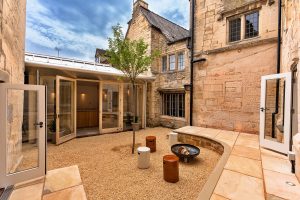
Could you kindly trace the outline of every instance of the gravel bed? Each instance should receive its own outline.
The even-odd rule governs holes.
[[[59,146],[51,145],[48,146],[48,170],[74,165],[78,165],[87,195],[89,200],[112,199],[114,200],[119,199],[148,199],[158,200],[171,199],[196,199],[211,172],[219,160],[220,155],[208,149],[202,148],[199,157],[189,164],[180,163],[179,170],[180,174],[178,182],[174,184],[165,182],[163,178],[163,166],[162,157],[167,154],[171,154],[170,147],[168,143],[167,136],[172,130],[165,128],[149,128],[138,132],[136,139],[137,146],[145,146],[145,137],[149,135],[154,135],[157,139],[157,151],[151,154],[151,165],[149,169],[142,170],[137,168],[137,153],[133,155],[131,153],[132,132],[127,132],[75,139]]]

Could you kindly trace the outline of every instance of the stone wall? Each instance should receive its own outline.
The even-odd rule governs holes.
[[[295,71],[294,75],[295,81],[293,82],[294,102],[293,101],[295,111],[293,115],[292,133],[295,134],[299,132],[300,122],[300,88],[299,74],[300,68],[299,60],[300,56],[300,0],[284,0],[283,17],[283,22],[282,45],[282,72]],[[297,178],[300,183],[300,150],[299,143],[295,142],[296,136],[292,144],[294,145],[294,149],[296,156],[296,164],[295,169]],[[298,139],[299,141],[299,134]]]
[[[125,37],[131,40],[136,40],[143,39],[145,43],[149,45],[148,48],[148,52],[150,55],[151,49],[151,28],[147,20],[138,9],[136,9],[132,16],[132,20],[129,22],[129,26]],[[151,71],[149,66],[149,70],[145,74],[151,75]]]
[[[154,28],[152,28],[147,20],[139,11],[138,7],[135,7],[132,19],[129,26],[126,36],[128,39],[133,40],[143,39],[149,46],[149,52],[156,50],[160,50],[161,56],[152,63],[149,70],[148,75],[152,75],[157,78],[153,81],[148,83],[147,92],[147,126],[160,126],[160,125],[172,128],[178,128],[187,125],[188,121],[189,111],[189,93],[187,92],[185,96],[186,110],[185,119],[165,116],[161,116],[161,96],[159,90],[162,89],[168,89],[183,90],[185,84],[189,84],[189,78],[190,80],[189,71],[190,70],[189,63],[189,52],[187,48],[187,41],[180,41],[169,45],[167,40],[163,34]],[[181,71],[166,72],[162,73],[161,69],[162,63],[162,56],[179,53],[180,52],[184,52],[185,65],[185,69]]]
[[[190,82],[189,52],[187,48],[187,42],[185,41],[177,42],[173,44],[168,44],[167,40],[161,33],[154,29],[152,29],[151,34],[151,48],[159,50],[161,52],[161,56],[152,63],[151,68],[152,72],[156,77],[155,81],[151,83],[150,101],[150,107],[148,115],[148,123],[152,126],[156,126],[161,125],[166,127],[175,128],[179,128],[188,124],[188,120],[189,112],[185,114],[186,118],[185,119],[166,116],[161,116],[161,104],[162,106],[160,91],[165,89],[168,90],[173,89],[174,91],[179,90],[183,90],[185,84],[189,84]],[[162,72],[162,57],[168,55],[180,53],[180,52],[184,52],[184,60],[185,66],[184,70],[180,71],[177,69],[173,71]],[[186,93],[185,97],[185,101],[187,105],[189,105],[189,93]],[[169,59],[167,59],[167,67],[169,64]],[[186,112],[188,106],[185,105]]]
[[[195,10],[196,8],[195,17],[195,55],[206,53],[205,51],[212,50],[219,48],[232,46],[232,44],[229,44],[227,38],[228,27],[227,24],[228,23],[227,19],[233,16],[243,16],[243,14],[257,10],[259,10],[259,15],[260,19],[259,28],[260,32],[259,37],[255,40],[262,40],[270,38],[277,38],[277,1],[270,5],[269,6],[268,1],[264,0],[258,1],[245,0],[235,1],[229,1],[213,0],[209,1],[201,0],[196,0]],[[253,40],[250,39],[239,42],[241,44],[248,43]],[[242,35],[243,33],[243,23],[242,25]]]
[[[201,0],[196,0],[195,33],[195,53],[194,58],[205,57],[207,62],[195,64],[194,83],[194,98],[193,125],[198,126],[211,127],[244,132],[255,133],[259,133],[259,122],[260,92],[261,76],[276,73],[276,53],[277,19],[277,3],[269,4],[268,1],[246,1],[240,2],[238,6],[235,1],[227,1],[226,5],[220,0],[205,1]],[[243,22],[245,13],[259,10],[259,36],[251,39],[243,39],[237,42],[231,43],[228,42],[228,19],[234,16],[240,16]],[[242,21],[242,34],[244,34],[244,26]]]
[[[0,3],[0,80],[11,83],[22,84],[24,79],[24,53],[25,39],[26,1],[12,0],[1,0]],[[7,172],[13,172],[16,168],[21,159],[21,152],[22,136],[21,131],[23,116],[23,92],[18,91],[14,92],[8,92],[8,109],[10,113],[7,126],[8,132],[3,134],[7,134],[8,147],[7,148],[8,155]]]

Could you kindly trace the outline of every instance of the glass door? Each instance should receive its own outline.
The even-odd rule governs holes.
[[[260,118],[260,145],[263,147],[268,148],[281,153],[287,154],[289,150],[290,141],[291,113],[291,86],[292,82],[291,77],[291,73],[285,73],[281,74],[278,74],[263,76],[261,82],[261,95]]]
[[[122,116],[122,104],[122,95],[123,97],[122,89],[121,85],[117,83],[109,83],[103,82],[101,85],[100,93],[101,101],[100,105],[101,111],[100,115],[101,117],[101,133],[108,133],[113,132],[122,131],[122,124],[123,120],[121,116]]]
[[[46,139],[45,124],[46,120],[45,109],[45,86],[27,85],[0,84],[0,95],[1,97],[0,112],[0,188],[4,188],[13,185],[17,183],[44,176],[46,172],[45,147]]]
[[[76,81],[73,79],[57,76],[56,79],[56,143],[57,145],[72,139],[76,137],[76,111]]]

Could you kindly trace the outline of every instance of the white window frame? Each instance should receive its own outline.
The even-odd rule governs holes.
[[[176,54],[170,54],[169,57],[169,70],[171,71],[175,71],[176,69]],[[174,68],[171,68],[171,64],[174,64]],[[173,59],[171,63],[171,58],[173,58],[174,56],[174,61],[173,63]]]
[[[261,89],[260,122],[260,145],[263,147],[285,154],[287,154],[289,150],[290,144],[290,140],[291,132],[290,134],[291,120],[291,104],[292,76],[291,72],[287,72],[289,73],[275,74],[264,76],[262,76],[261,83]],[[267,80],[271,80],[282,79],[280,78],[285,78],[285,99],[284,120],[284,140],[282,144],[278,142],[265,139],[265,122],[266,116],[265,112],[266,106],[266,96],[267,84]]]
[[[177,63],[178,67],[178,71],[183,71],[185,68],[185,56],[184,52],[179,52],[177,58],[178,56]],[[182,61],[180,58],[182,55]]]

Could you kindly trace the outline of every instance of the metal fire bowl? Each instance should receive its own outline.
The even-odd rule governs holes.
[[[198,156],[200,153],[200,149],[197,147],[193,145],[187,144],[174,144],[176,145],[172,145],[171,150],[172,152],[182,160],[187,163],[191,160]],[[189,155],[186,155],[179,153],[179,149],[180,147],[184,147],[187,148],[190,153]]]

